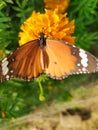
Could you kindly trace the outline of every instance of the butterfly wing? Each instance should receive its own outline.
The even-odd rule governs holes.
[[[19,48],[14,52],[3,59],[0,63],[0,78],[1,82],[5,80],[8,80],[14,77],[22,78],[23,79],[28,80],[32,80],[32,79],[37,77],[38,76],[42,73],[42,67],[40,57],[41,59],[41,50],[39,44],[39,40],[35,40],[30,42],[26,44],[25,44]]]
[[[61,79],[66,77],[69,75],[73,74],[88,73],[98,71],[98,59],[89,53],[83,50],[69,44],[63,41],[52,39],[46,39],[46,46],[42,48],[39,46],[40,42],[39,40],[35,40],[28,43],[24,45],[19,48],[14,52],[3,59],[0,63],[0,78],[1,82],[5,80],[8,80],[15,77],[21,78],[29,81],[35,78],[40,75],[43,71],[44,70],[46,74],[50,77],[54,79]]]
[[[63,41],[52,39],[47,39],[46,42],[46,47],[45,49],[47,53],[49,62],[48,66],[45,69],[45,71],[48,76],[54,79],[62,79],[68,76],[69,75],[73,74],[88,73],[98,71],[98,59],[94,57],[94,56],[87,52]]]

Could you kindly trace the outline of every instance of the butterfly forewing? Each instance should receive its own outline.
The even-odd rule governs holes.
[[[37,77],[38,76],[42,73],[42,68],[40,60],[41,56],[41,50],[39,44],[39,40],[35,40],[33,41],[32,41],[24,45],[19,48],[14,52],[3,59],[0,64],[0,78],[1,82],[5,80],[8,80],[14,77],[16,77],[27,80],[32,80],[32,79]]]
[[[70,44],[69,43],[58,40],[52,39],[47,39],[47,42],[46,51],[48,55],[49,59],[49,64],[47,68],[45,68],[45,71],[48,76],[55,79],[61,79],[67,77],[68,75],[75,74],[85,73],[89,73],[93,72],[98,71],[98,59],[93,56],[89,53]]]

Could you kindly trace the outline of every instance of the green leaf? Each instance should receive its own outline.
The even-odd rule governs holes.
[[[9,3],[13,4],[13,0],[3,0],[7,3]]]
[[[6,5],[6,3],[4,1],[0,0],[0,10],[2,10]]]

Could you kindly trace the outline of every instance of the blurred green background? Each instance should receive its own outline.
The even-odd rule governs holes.
[[[17,79],[15,79],[1,83],[0,84],[0,120],[1,124],[5,119],[11,120],[10,119],[22,116],[28,113],[29,113],[39,105],[42,105],[46,103],[50,103],[53,100],[60,101],[58,102],[65,101],[70,101],[72,98],[71,90],[75,91],[80,85],[81,84],[86,83],[90,81],[94,81],[98,78],[98,74],[96,72],[96,74],[69,76],[68,78],[61,81],[56,81],[49,78],[44,75],[43,74],[40,78],[43,80],[42,84],[44,91],[44,95],[47,99],[43,102],[39,100],[40,89],[39,91],[38,83],[35,81],[30,82],[24,81]],[[20,26],[24,21],[25,19],[29,17],[33,10],[39,11],[42,12],[44,11],[44,1],[40,0],[0,0],[0,52],[4,51],[3,52],[3,56],[1,56],[1,59],[14,50],[18,47],[18,34],[20,30]],[[75,33],[72,35],[76,36],[76,46],[80,47],[90,52],[96,56],[97,58],[98,56],[98,0],[71,0],[68,8],[66,11],[70,20],[75,19]]]

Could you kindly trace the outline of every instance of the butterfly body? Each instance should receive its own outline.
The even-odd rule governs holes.
[[[88,52],[83,50],[64,41],[56,39],[49,38],[45,38],[44,35],[44,33],[40,33],[40,38],[29,42],[23,45],[10,54],[6,57],[0,62],[0,80],[1,82],[15,77],[29,81],[30,81],[39,76],[40,74],[45,73],[46,73],[46,75],[54,79],[62,79],[70,75],[74,74],[89,73],[98,71],[98,59]]]
[[[39,44],[42,50],[46,45],[46,38],[44,37],[44,33],[42,32],[38,35],[40,35],[40,38],[39,43],[41,44]]]

